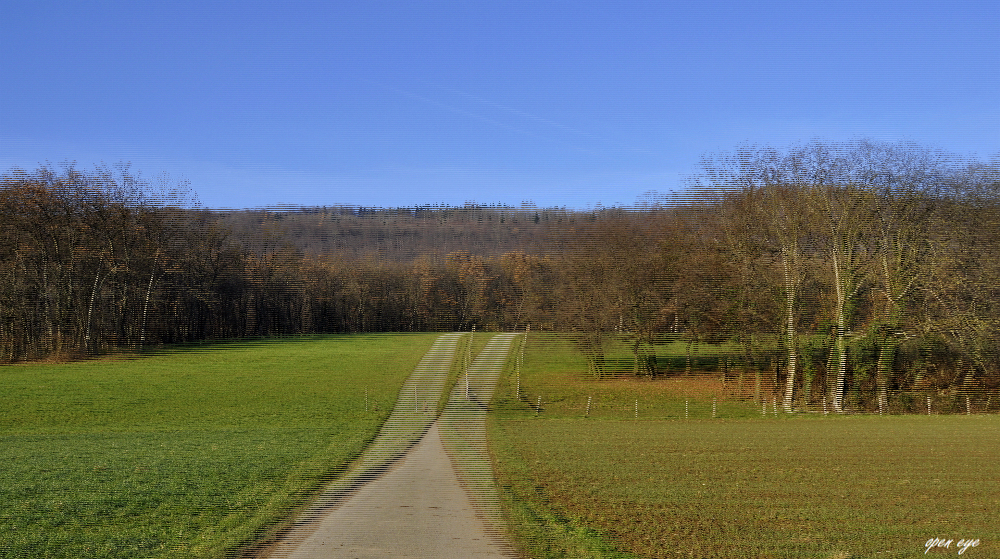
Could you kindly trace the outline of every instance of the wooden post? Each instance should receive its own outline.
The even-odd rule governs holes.
[[[520,374],[521,364],[523,363],[524,355],[528,334],[530,331],[530,324],[526,326],[526,330],[520,346],[516,378],[516,397],[519,401],[521,397],[520,392]]]
[[[468,374],[468,369],[471,364],[472,358],[471,360],[471,355],[474,338],[475,330],[475,325],[473,325],[471,329],[470,338],[469,343],[467,347],[466,358],[466,374]]]
[[[591,401],[592,397],[588,395],[587,405],[586,410],[585,417],[589,417],[589,415],[591,407]]]
[[[519,389],[520,381],[520,374],[521,362],[523,359],[523,341],[521,345],[521,350],[517,359],[516,360],[516,398],[520,400],[520,393]]]

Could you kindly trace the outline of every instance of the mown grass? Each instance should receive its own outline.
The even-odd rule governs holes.
[[[936,537],[954,541],[950,549],[929,552],[956,554],[959,539],[979,539],[979,545],[963,554],[970,557],[1000,557],[1000,425],[996,416],[788,416],[760,415],[760,409],[734,402],[732,412],[718,413],[719,419],[703,413],[686,420],[675,412],[641,413],[638,421],[629,405],[641,394],[648,409],[668,409],[682,399],[697,401],[700,410],[710,409],[712,393],[703,386],[637,381],[595,382],[563,368],[574,358],[559,343],[529,338],[520,374],[524,400],[514,398],[516,373],[504,376],[488,429],[503,500],[525,557],[666,557],[785,558],[916,557],[924,554],[926,540]],[[606,412],[584,417],[578,401],[587,393],[613,403]],[[540,412],[533,407],[535,393],[546,395]]]
[[[4,390],[0,391],[0,557],[219,557],[254,541],[356,457],[391,411],[400,386],[435,339],[436,334],[331,336],[250,343],[233,343],[169,351],[138,359],[110,359],[66,364],[10,366],[0,369]]]

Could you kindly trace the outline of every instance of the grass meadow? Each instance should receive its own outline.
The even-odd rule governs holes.
[[[1000,557],[1000,417],[993,415],[872,415],[774,414],[770,405],[765,416],[759,405],[727,400],[721,381],[704,376],[655,380],[595,380],[586,376],[586,364],[563,338],[532,334],[526,343],[522,365],[502,377],[489,423],[491,446],[503,500],[521,549],[529,557],[891,558],[958,555],[960,540],[979,541],[962,554],[966,557]],[[942,546],[924,547],[933,538],[939,538]]]
[[[0,557],[39,558],[223,557],[265,534],[358,455],[391,411],[401,385],[436,338],[436,334],[372,335],[327,336],[256,342],[236,342],[174,349],[138,358],[112,358],[73,363],[15,365],[0,368]]]

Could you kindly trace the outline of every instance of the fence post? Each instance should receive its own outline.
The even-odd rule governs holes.
[[[926,397],[927,414],[931,416],[931,400],[930,396]]]
[[[519,401],[521,397],[520,392],[520,364],[523,363],[525,349],[529,333],[530,333],[530,323],[526,325],[525,332],[520,345],[519,352],[519,365],[517,371],[517,398]]]
[[[712,415],[712,419],[716,418],[717,412],[717,397],[713,397]]]
[[[589,415],[591,407],[591,401],[592,397],[588,395],[587,405],[586,410],[585,417],[589,417]]]

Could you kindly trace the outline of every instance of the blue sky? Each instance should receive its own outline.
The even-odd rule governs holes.
[[[12,0],[0,7],[0,171],[74,160],[81,169],[128,160],[145,178],[188,184],[202,206],[216,208],[315,205],[399,206],[476,203],[582,208],[633,204],[648,191],[668,192],[679,188],[703,155],[729,151],[746,142],[780,147],[810,139],[910,141],[962,155],[989,158],[1000,152],[1000,2],[991,1],[821,2],[369,2],[53,2]]]

